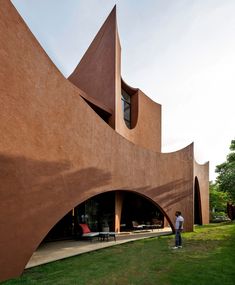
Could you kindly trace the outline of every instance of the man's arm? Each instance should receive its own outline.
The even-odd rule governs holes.
[[[179,230],[182,230],[183,222],[181,221],[179,221]]]

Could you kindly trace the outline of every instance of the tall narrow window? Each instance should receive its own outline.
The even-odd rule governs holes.
[[[124,120],[128,128],[131,128],[131,97],[126,91],[122,89],[122,98],[121,96],[122,104],[122,108],[123,112]]]

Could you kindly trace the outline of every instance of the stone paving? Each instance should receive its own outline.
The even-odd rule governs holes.
[[[164,229],[145,231],[141,231],[129,232],[117,234],[116,241],[112,238],[107,241],[101,241],[97,239],[92,241],[82,240],[77,241],[73,240],[60,241],[54,242],[49,242],[41,245],[33,254],[31,258],[25,268],[28,268],[40,265],[58,260],[77,255],[92,251],[98,250],[104,248],[121,244],[141,239],[149,238],[158,236],[163,235],[167,235],[172,234],[171,228],[164,228]]]

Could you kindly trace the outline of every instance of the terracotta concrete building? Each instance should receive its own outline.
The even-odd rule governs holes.
[[[43,241],[63,238],[74,237],[77,223],[86,221],[92,229],[99,231],[104,221],[112,231],[131,230],[133,221],[150,224],[156,219],[170,225],[174,231],[175,210],[180,210],[185,218],[185,230],[192,231],[195,223],[204,224],[209,222],[208,180],[208,163],[200,165],[195,162],[193,143],[178,151],[170,153],[161,153],[161,105],[154,102],[140,90],[129,86],[121,77],[121,50],[117,28],[115,7],[108,17],[73,73],[66,79],[55,66],[40,45],[9,0],[0,0],[0,131],[1,135],[0,150],[0,281],[21,275],[32,254]]]

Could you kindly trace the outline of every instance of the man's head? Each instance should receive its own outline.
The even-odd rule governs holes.
[[[177,217],[181,215],[181,212],[180,211],[176,211],[175,216],[177,216]]]

